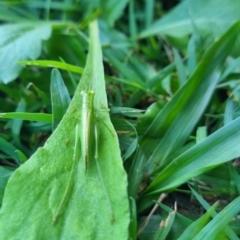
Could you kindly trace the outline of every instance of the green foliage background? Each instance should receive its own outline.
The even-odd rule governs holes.
[[[68,0],[62,1],[34,1],[1,1],[0,6],[0,97],[2,103],[0,107],[0,197],[2,204],[0,215],[0,226],[2,239],[207,239],[239,239],[240,186],[239,163],[240,150],[239,85],[239,36],[240,2],[235,0],[219,0],[154,1],[115,0],[101,1]],[[93,163],[85,174],[81,153],[81,143],[74,133],[81,120],[81,90],[94,90],[96,94],[94,105],[96,110],[107,104],[111,112],[99,111],[100,121],[99,161]],[[58,221],[55,225],[52,219],[61,199],[64,199]],[[80,128],[80,135],[85,131]]]

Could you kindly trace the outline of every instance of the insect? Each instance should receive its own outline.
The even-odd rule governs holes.
[[[94,133],[98,130],[94,128],[97,128],[97,126],[95,122],[94,123],[95,119],[94,113],[95,115],[94,108],[94,94],[96,94],[92,91],[83,91],[81,92],[82,98],[82,110],[81,115],[82,113],[81,126],[81,132],[82,130],[81,137],[81,144],[82,158],[84,159],[85,163],[85,172],[88,166],[89,159],[93,157],[92,155],[94,150],[94,145],[97,149],[95,142],[94,143],[95,139],[93,136],[97,137],[96,136],[96,133]],[[95,150],[95,154],[97,154],[97,150],[96,148]]]
[[[82,100],[81,119],[81,124],[77,124],[75,130],[75,141],[74,146],[73,161],[68,181],[62,198],[54,215],[52,219],[54,224],[56,223],[61,210],[71,190],[71,184],[73,180],[74,176],[74,171],[76,167],[77,163],[77,158],[76,160],[78,145],[79,147],[79,141],[80,139],[81,151],[81,157],[80,161],[83,160],[85,169],[84,170],[86,174],[90,166],[90,161],[94,161],[96,165],[101,186],[104,194],[108,203],[111,214],[110,220],[113,224],[114,220],[114,216],[112,207],[110,199],[107,190],[105,186],[104,180],[100,166],[98,162],[99,155],[99,151],[98,147],[99,143],[99,137],[100,133],[98,129],[98,122],[99,118],[97,114],[97,110],[94,107],[94,98],[95,94],[94,91],[81,91]],[[116,135],[112,133],[112,137]],[[103,124],[111,131],[104,123]]]
[[[114,217],[112,208],[109,196],[107,190],[105,186],[100,167],[98,161],[98,153],[99,133],[100,135],[99,130],[97,125],[98,117],[96,114],[96,110],[94,108],[94,95],[95,95],[94,91],[83,91],[81,92],[82,98],[82,114],[81,129],[82,131],[81,136],[82,158],[84,159],[85,163],[85,171],[87,171],[89,161],[90,161],[95,158],[95,164],[96,164],[99,176],[103,191],[105,195],[109,205],[112,213],[111,220],[113,222]],[[104,125],[111,131],[105,124]],[[111,135],[115,136],[115,133]]]

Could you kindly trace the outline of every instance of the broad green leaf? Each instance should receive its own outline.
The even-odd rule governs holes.
[[[98,150],[98,160],[90,158],[88,164],[87,171],[84,167],[85,162],[81,154],[82,150],[77,136],[83,134],[82,130],[76,133],[76,126],[80,126],[81,116],[79,112],[82,106],[81,90],[91,90],[95,91],[94,103],[96,110],[103,106],[107,106],[101,51],[99,44],[97,22],[90,24],[90,49],[85,71],[67,112],[62,121],[43,147],[39,149],[27,162],[17,169],[9,181],[5,193],[2,208],[0,214],[0,225],[1,239],[32,239],[51,240],[68,239],[101,239],[105,240],[115,238],[120,240],[128,238],[129,212],[129,206],[127,192],[127,179],[123,166],[116,134],[110,120],[108,111],[98,111],[98,124],[100,131]],[[6,221],[12,223],[6,225]]]
[[[183,145],[187,139],[202,115],[210,100],[218,82],[219,78],[218,74],[214,71],[218,65],[222,63],[225,59],[235,42],[236,37],[239,33],[239,23],[232,26],[220,39],[213,44],[205,54],[193,74],[177,92],[173,97],[156,116],[152,123],[148,128],[140,144],[147,156],[151,155],[147,164],[147,172],[152,173],[157,166],[166,167],[168,157],[175,151]]]
[[[145,37],[158,34],[171,36],[178,37],[182,37],[187,35],[193,32],[194,24],[197,29],[201,31],[206,31],[218,36],[230,26],[235,22],[239,20],[240,14],[238,10],[240,6],[240,2],[233,0],[213,0],[209,1],[197,0],[186,0],[181,3],[175,8],[167,14],[162,18],[158,20],[140,34],[141,37]],[[214,33],[213,29],[217,29]]]
[[[0,27],[0,63],[1,67],[0,76],[0,82],[7,83],[15,79],[19,74],[23,67],[16,63],[22,60],[30,59],[34,59],[38,58],[41,52],[42,41],[46,40],[50,37],[51,33],[51,23],[29,22],[24,23],[6,24]]]

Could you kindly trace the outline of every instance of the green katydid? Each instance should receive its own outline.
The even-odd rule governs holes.
[[[81,91],[82,98],[81,121],[81,128],[79,131],[79,125],[76,126],[75,133],[75,139],[73,159],[73,164],[70,173],[69,179],[64,193],[61,201],[53,218],[53,222],[56,222],[62,207],[67,197],[70,190],[70,185],[72,181],[74,172],[74,168],[76,167],[76,153],[79,141],[80,138],[81,142],[81,160],[83,160],[85,164],[83,164],[85,167],[85,173],[88,169],[89,165],[89,161],[95,160],[95,162],[104,194],[105,194],[111,213],[110,221],[113,222],[114,220],[114,216],[112,207],[108,193],[106,188],[104,182],[101,171],[98,161],[98,148],[99,132],[97,124],[97,120],[98,116],[97,117],[96,111],[94,107],[94,95],[95,95],[94,91]],[[104,122],[102,123],[108,128]],[[116,136],[113,133],[112,136]],[[80,137],[78,136],[80,132]]]
[[[97,131],[97,126],[95,122],[94,109],[94,94],[96,94],[92,91],[83,91],[81,92],[82,98],[82,110],[81,129],[82,133],[81,134],[81,144],[82,158],[84,159],[85,163],[85,170],[87,169],[89,160],[93,156],[92,154],[95,150],[94,154],[96,154],[97,148],[96,139],[94,139],[95,132]],[[95,147],[95,149],[92,148]]]
[[[98,171],[100,180],[104,193],[106,196],[107,200],[112,212],[111,221],[115,221],[114,220],[113,212],[110,200],[106,189],[104,183],[100,167],[98,163],[98,148],[99,132],[97,124],[97,116],[94,107],[94,95],[95,95],[94,91],[83,91],[81,92],[82,96],[82,112],[81,129],[82,133],[81,134],[82,158],[84,159],[85,163],[85,170],[87,170],[89,161],[94,158]]]

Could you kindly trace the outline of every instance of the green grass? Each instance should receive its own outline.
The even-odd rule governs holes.
[[[100,1],[45,1],[4,1],[0,3],[0,97],[1,101],[0,112],[0,230],[2,239],[105,239],[137,239],[141,240],[170,239],[240,239],[240,179],[239,162],[240,150],[239,37],[240,23],[239,2],[232,0],[212,0],[207,2],[186,0],[177,4],[173,1]],[[100,129],[99,136],[94,135],[87,165],[83,158],[81,140],[86,132],[81,126],[82,91],[95,91],[94,108],[98,116],[94,123]]]

